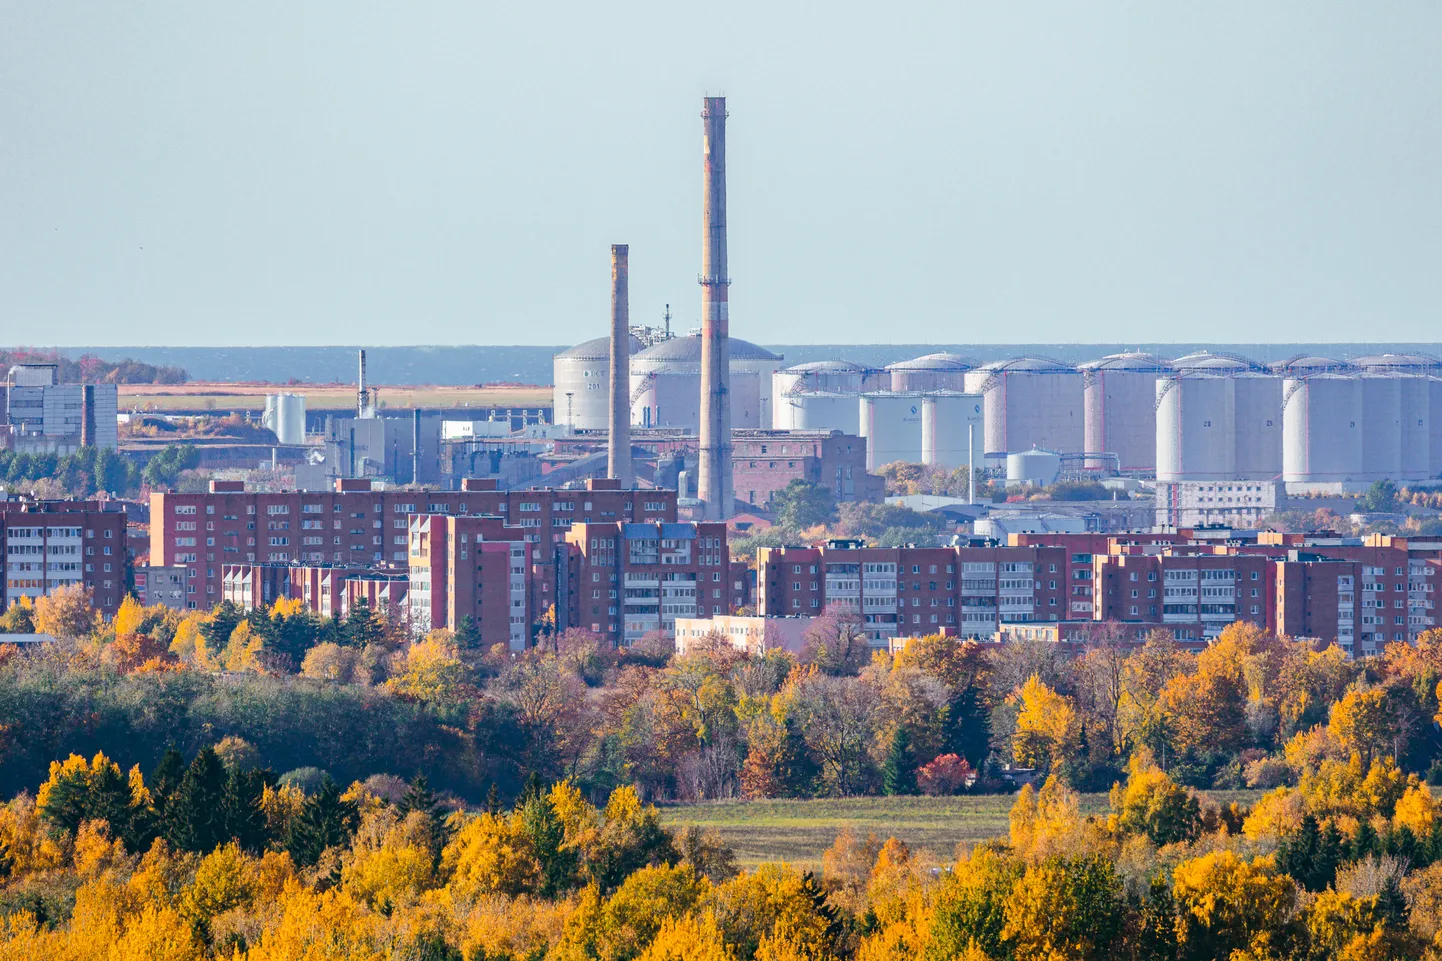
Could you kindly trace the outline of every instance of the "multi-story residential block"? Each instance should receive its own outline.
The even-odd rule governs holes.
[[[533,617],[527,588],[532,569],[531,544],[524,539],[523,529],[508,527],[496,517],[412,515],[409,530],[409,623],[413,633],[420,634],[438,628],[458,629],[466,619],[480,633],[481,644],[507,643],[513,652],[526,649]]]
[[[498,491],[494,481],[466,480],[461,491],[374,489],[370,481],[341,479],[333,491],[248,492],[242,482],[214,481],[205,493],[155,492],[151,498],[151,563],[162,566],[182,565],[188,568],[187,607],[209,608],[222,598],[221,567],[227,563],[329,565],[407,570],[411,514],[502,517],[507,525],[523,529],[535,567],[530,606],[539,613],[555,603],[555,557],[573,523],[675,522],[676,493],[664,490],[622,490],[614,481],[594,480],[584,489]]]
[[[725,523],[609,523],[577,523],[566,537],[570,552],[566,573],[558,579],[558,591],[569,599],[562,618],[562,606],[557,606],[557,630],[573,626],[589,629],[627,646],[651,631],[674,631],[676,619],[728,614],[748,603],[743,565],[730,562]]]
[[[1059,547],[872,548],[855,541],[836,540],[817,547],[761,549],[757,566],[757,612],[769,616],[789,616],[845,610],[858,615],[870,640],[879,647],[898,635],[950,631],[968,637],[990,637],[1004,624],[1064,619],[1076,590],[1077,603],[1091,607],[1090,566],[1085,584],[1070,585],[1067,551]]]
[[[127,591],[127,564],[126,513],[109,502],[0,500],[0,554],[3,558],[4,605],[8,607],[23,597],[35,598],[47,595],[59,587],[79,584],[91,589],[94,606],[108,616],[114,615]]]

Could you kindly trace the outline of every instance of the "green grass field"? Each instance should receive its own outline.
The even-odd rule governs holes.
[[[734,850],[741,865],[749,867],[764,861],[787,861],[799,866],[820,867],[821,857],[844,826],[861,838],[872,832],[880,839],[895,836],[916,850],[925,849],[941,860],[951,859],[959,842],[972,843],[1008,834],[1008,813],[1015,799],[1011,794],[963,797],[879,797],[807,800],[721,801],[663,806],[662,819],[672,827],[695,825],[716,830]],[[1080,796],[1082,814],[1100,814],[1109,810],[1106,794],[1084,794]],[[1212,792],[1218,802],[1241,801],[1249,804],[1260,792]]]

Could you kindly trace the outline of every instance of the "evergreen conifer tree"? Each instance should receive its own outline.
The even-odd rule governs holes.
[[[226,829],[226,787],[228,775],[223,763],[210,747],[199,752],[185,773],[166,806],[162,827],[165,838],[177,849],[207,854],[229,838]]]
[[[244,770],[230,771],[226,782],[224,800],[224,835],[238,843],[241,848],[252,854],[262,854],[270,840],[265,814],[261,807],[265,788],[273,779],[271,772],[254,768]]]
[[[907,795],[916,793],[915,770],[909,735],[904,725],[898,725],[894,733],[889,750],[882,769],[882,782],[883,792],[888,795]]]
[[[327,848],[348,843],[357,826],[358,816],[356,805],[341,798],[339,788],[327,774],[318,792],[307,800],[300,813],[291,824],[286,847],[297,865],[307,867],[314,865]]]
[[[564,848],[564,827],[547,796],[533,795],[527,798],[522,807],[522,821],[541,869],[539,894],[544,897],[554,897],[570,888],[574,880],[576,865],[576,854],[573,850]]]
[[[187,766],[183,755],[172,746],[164,754],[152,773],[148,783],[156,813],[163,816],[165,805],[178,787],[186,771]]]
[[[486,798],[486,811],[493,816],[499,815],[502,809],[498,787],[493,781],[488,791]]]

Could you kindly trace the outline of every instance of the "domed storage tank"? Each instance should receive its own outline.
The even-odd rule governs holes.
[[[1276,365],[1275,370],[1283,376],[1283,480],[1288,483],[1332,483],[1355,481],[1363,472],[1363,392],[1358,372],[1348,364],[1326,358],[1304,357]]]
[[[574,346],[553,356],[553,423],[579,430],[607,430],[609,425],[609,366],[610,346],[609,337],[599,337]],[[632,361],[643,344],[633,335],[629,340]]]
[[[922,396],[921,439],[921,463],[949,470],[969,465],[984,466],[984,400],[983,396],[953,392],[934,392]]]
[[[1156,467],[1156,379],[1170,371],[1170,362],[1144,352],[1126,352],[1108,356],[1079,365],[1084,383],[1084,448],[1087,453],[1115,453],[1122,470],[1153,471]],[[1090,469],[1108,466],[1103,458],[1085,462]]]
[[[1048,358],[1025,357],[990,363],[967,373],[965,379],[966,393],[984,395],[986,453],[999,454],[1038,447],[1063,453],[1080,453],[1084,444],[1082,375],[1075,367]]]
[[[814,361],[778,370],[771,380],[774,386],[771,390],[773,397],[800,392],[816,391],[825,394],[846,394],[857,395],[861,390],[861,381],[868,369],[849,361]]]
[[[699,429],[701,339],[699,334],[665,340],[632,355],[630,368],[632,424]],[[732,337],[728,341],[732,401],[731,422],[734,429],[768,426],[771,418],[770,389],[771,377],[783,358],[748,341]]]
[[[676,428],[698,433],[700,418],[700,372],[664,369],[645,374],[632,374],[631,417],[633,426]],[[761,402],[759,387],[761,377],[753,372],[736,371],[733,366],[730,379],[731,417],[735,429],[748,429],[760,426],[759,413]]]
[[[1022,484],[1034,486],[1049,486],[1055,482],[1060,472],[1061,458],[1060,453],[1039,449],[1007,454],[1006,458],[1007,480],[1008,484]]]
[[[964,391],[966,372],[978,366],[974,360],[945,352],[938,352],[889,365],[884,369],[889,377],[889,389],[894,392]]]
[[[859,435],[860,429],[858,395],[829,392],[803,392],[777,397],[775,410],[778,418],[776,429],[795,430],[838,430],[849,435]]]
[[[896,462],[921,463],[921,415],[922,395],[910,393],[901,394],[888,392],[861,395],[859,402],[860,436],[866,439],[866,468],[870,472],[883,465]]]

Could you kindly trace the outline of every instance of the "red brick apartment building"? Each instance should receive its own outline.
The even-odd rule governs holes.
[[[0,500],[0,547],[3,551],[4,575],[4,607],[16,603],[23,597],[35,598],[47,595],[58,587],[80,584],[91,589],[95,606],[109,617],[117,611],[126,591],[127,538],[126,515],[119,505],[89,501],[52,501]]]
[[[523,529],[505,526],[498,517],[413,515],[410,524],[408,605],[411,630],[418,635],[437,627],[455,629],[468,617],[479,631],[483,645],[506,643],[515,652],[527,648],[533,616],[528,589],[532,545],[524,539]]]
[[[763,549],[758,559],[757,609],[767,616],[809,614],[836,607],[857,611],[875,642],[909,634],[953,630],[961,636],[989,637],[1030,624],[1058,624],[1058,636],[1073,635],[1090,621],[1135,625],[1136,636],[1163,627],[1181,642],[1204,642],[1235,621],[1248,621],[1278,633],[1334,641],[1351,655],[1378,654],[1387,642],[1409,640],[1435,625],[1434,594],[1442,563],[1442,543],[1381,536],[1359,539],[1264,533],[1254,538],[1221,539],[1185,531],[1167,535],[1018,534],[1007,547],[868,548],[840,540],[822,547]]]
[[[350,567],[407,569],[409,561],[409,518],[415,514],[501,517],[510,526],[523,529],[536,568],[530,604],[537,611],[545,610],[554,600],[555,554],[573,523],[638,522],[675,522],[676,492],[661,490],[621,490],[615,481],[592,480],[584,490],[496,490],[494,480],[466,479],[460,491],[422,490],[374,490],[369,480],[338,480],[334,492],[248,492],[241,482],[214,481],[206,493],[157,492],[151,495],[151,563],[156,566],[183,565],[188,568],[187,607],[207,608],[222,600],[224,564],[343,565]]]
[[[745,565],[730,562],[725,523],[577,523],[568,535],[569,563],[557,589],[569,602],[558,606],[558,631],[572,626],[589,629],[627,646],[652,630],[674,631],[675,619],[729,614],[749,601]]]

